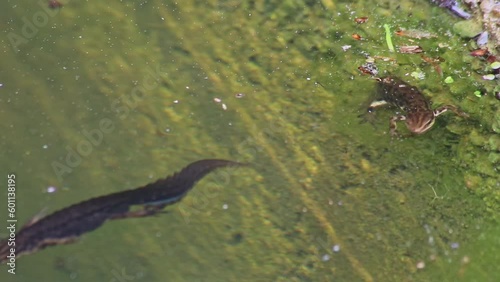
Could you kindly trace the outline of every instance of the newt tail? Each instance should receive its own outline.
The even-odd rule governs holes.
[[[179,172],[150,184],[134,189],[110,194],[90,199],[67,207],[42,218],[30,221],[18,231],[15,237],[15,241],[10,239],[0,240],[0,263],[7,261],[15,254],[16,259],[20,256],[38,251],[48,246],[72,243],[81,235],[96,229],[109,220],[136,217],[152,216],[160,212],[165,206],[173,204],[181,200],[199,180],[212,171],[218,168],[244,165],[236,162],[218,159],[206,159],[191,163]],[[143,206],[142,210],[129,211],[134,206]]]

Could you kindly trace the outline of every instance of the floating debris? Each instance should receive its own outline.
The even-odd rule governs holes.
[[[432,0],[431,2],[438,4],[441,7],[447,8],[449,10],[455,15],[465,19],[469,19],[471,16],[471,14],[465,11],[458,6],[457,1],[453,0]]]
[[[49,188],[48,186],[46,190],[47,192],[48,193],[53,193],[57,191],[57,188],[53,186],[49,186]]]
[[[450,84],[454,82],[454,79],[450,76],[449,76],[445,78],[444,81],[446,84]]]
[[[393,58],[381,56],[373,56],[372,58],[374,59],[381,60],[385,62],[392,61],[392,62],[396,62],[397,60]]]
[[[350,45],[345,45],[341,46],[341,47],[344,52],[348,50],[353,46]]]
[[[400,29],[395,32],[395,34],[399,36],[403,36],[411,38],[419,39],[426,38],[437,38],[437,35],[427,31],[419,30],[413,30],[415,29],[410,30]]]
[[[492,63],[491,63],[490,67],[495,70],[500,68],[500,62],[496,61]]]
[[[362,24],[368,21],[368,17],[358,17],[360,18],[356,18],[354,21],[359,24]]]
[[[339,252],[340,250],[340,246],[336,244],[336,245],[333,246],[332,249],[333,252]]]
[[[395,50],[393,45],[391,36],[390,27],[388,24],[384,24],[383,26],[385,30],[386,40],[388,47],[391,52],[394,52]]]
[[[412,45],[410,46],[403,46],[399,47],[399,51],[400,53],[409,54],[413,54],[420,53],[424,52],[422,48],[423,47],[421,47],[417,45]]]
[[[352,38],[356,40],[362,40],[362,39],[361,35],[360,35],[356,33],[354,33],[353,35],[352,33]]]
[[[415,71],[413,71],[410,75],[414,78],[420,80],[426,79],[425,78],[425,74],[422,70],[418,69]]]
[[[445,60],[440,57],[434,58],[428,57],[422,54],[421,53],[421,58],[426,62],[432,65],[441,78],[443,76],[443,72],[439,64],[441,62],[445,62],[443,61]]]
[[[56,0],[50,0],[48,4],[48,7],[52,9],[56,9],[64,7],[62,6],[64,5],[60,2]]]
[[[484,56],[488,54],[489,54],[489,52],[487,48],[483,49],[479,48],[481,49],[477,49],[470,52],[470,55],[475,57],[479,57]]]
[[[364,74],[372,75],[374,76],[378,75],[378,70],[377,66],[374,63],[368,62],[364,64],[363,65],[358,67],[358,71],[359,70]]]
[[[487,74],[489,75],[484,75],[482,76],[483,80],[493,80],[497,77],[493,74]]]
[[[322,261],[324,261],[325,262],[330,260],[330,256],[327,254],[326,254],[322,256]]]
[[[486,31],[483,32],[479,34],[481,35],[478,36],[476,41],[478,45],[479,46],[481,47],[486,45],[488,42],[489,37],[489,33]]]

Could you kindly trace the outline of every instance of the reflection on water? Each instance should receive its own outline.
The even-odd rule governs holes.
[[[144,185],[193,160],[216,157],[252,163],[253,171],[236,171],[228,178],[212,176],[200,182],[182,204],[165,209],[168,213],[157,217],[110,223],[83,238],[79,244],[51,248],[19,259],[15,277],[0,271],[1,281],[31,281],[43,276],[46,281],[233,281],[237,280],[302,281],[428,281],[444,267],[440,262],[458,256],[456,249],[467,244],[483,226],[484,204],[466,191],[461,170],[452,160],[460,137],[447,131],[446,124],[461,122],[451,118],[436,122],[435,128],[421,137],[391,141],[386,133],[389,113],[382,112],[374,124],[361,123],[358,117],[376,85],[356,70],[365,60],[364,52],[397,57],[401,65],[385,64],[389,71],[402,75],[421,62],[417,58],[388,53],[381,25],[388,23],[410,26],[426,21],[431,29],[438,20],[427,17],[439,10],[407,1],[375,5],[369,1],[321,1],[317,3],[284,2],[280,4],[228,1],[211,3],[150,1],[138,3],[69,2],[38,24],[29,36],[23,34],[24,24],[44,9],[40,5],[27,1],[0,13],[9,30],[26,39],[13,48],[11,41],[4,41],[0,117],[3,121],[2,156],[2,171],[14,171],[19,178],[17,218],[22,223],[45,207],[51,212],[81,200]],[[428,66],[429,85],[440,85]],[[354,18],[369,16],[368,22],[359,25]],[[355,32],[367,40],[355,41],[350,35]],[[54,185],[56,193],[43,192]]]

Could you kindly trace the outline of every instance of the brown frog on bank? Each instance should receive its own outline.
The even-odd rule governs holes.
[[[391,136],[398,136],[396,121],[405,121],[408,129],[415,134],[421,134],[427,131],[433,126],[436,117],[449,110],[462,117],[468,117],[468,115],[452,105],[445,105],[433,110],[430,105],[430,103],[418,89],[406,83],[400,79],[390,76],[380,78],[375,78],[378,82],[381,99],[371,103],[367,112],[373,112],[376,107],[388,104],[394,105],[402,110],[405,114],[401,114],[391,117],[390,122],[390,132]]]

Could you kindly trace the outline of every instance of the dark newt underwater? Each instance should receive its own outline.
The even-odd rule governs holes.
[[[134,189],[110,194],[90,199],[64,208],[40,219],[34,219],[25,224],[15,236],[15,241],[8,239],[0,240],[0,264],[12,258],[16,259],[20,256],[38,251],[48,246],[73,243],[83,234],[95,230],[109,220],[127,218],[151,216],[161,212],[164,207],[175,203],[181,200],[200,179],[217,168],[246,165],[241,163],[218,159],[206,159],[191,163],[179,172],[150,184]],[[134,206],[142,206],[142,209],[135,211],[129,211]]]

